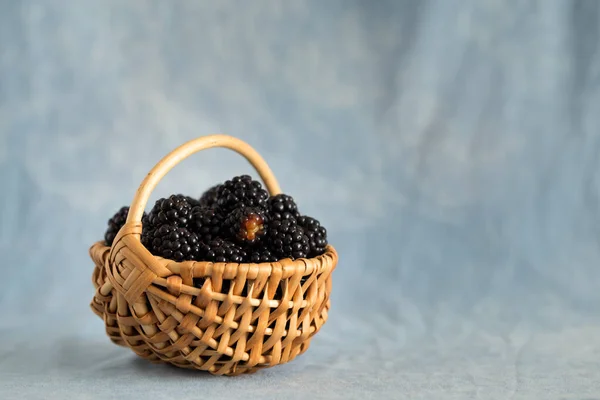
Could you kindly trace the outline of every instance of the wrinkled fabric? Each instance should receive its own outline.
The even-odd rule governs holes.
[[[0,295],[0,399],[249,398],[274,399],[600,399],[600,248],[598,244],[599,201],[600,3],[592,1],[428,1],[160,2],[156,1],[26,0],[0,3]],[[143,177],[163,155],[189,139],[221,131],[249,142],[269,162],[285,192],[294,196],[304,213],[320,218],[341,258],[333,277],[332,308],[327,322],[307,353],[288,364],[243,377],[225,378],[149,364],[105,338],[103,322],[88,309],[93,293],[88,247],[102,238],[108,217],[130,201]],[[181,192],[196,196],[216,182],[253,170],[241,157],[228,150],[213,149],[194,155],[173,169],[153,192],[148,209],[158,197]]]

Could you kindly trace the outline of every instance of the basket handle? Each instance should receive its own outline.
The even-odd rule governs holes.
[[[258,173],[270,194],[275,195],[281,193],[280,187],[269,166],[259,154],[247,143],[231,136],[218,134],[201,137],[187,142],[175,149],[167,155],[155,165],[142,182],[137,190],[131,205],[127,220],[127,223],[141,223],[141,219],[149,198],[158,183],[173,167],[191,155],[205,149],[217,147],[221,147],[230,149],[245,157]]]

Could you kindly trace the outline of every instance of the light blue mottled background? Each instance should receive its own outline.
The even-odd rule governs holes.
[[[578,1],[247,1],[0,0],[0,399],[154,398],[159,399],[235,398],[288,399],[600,399],[600,247],[598,241],[600,214],[600,1]],[[285,191],[295,196],[304,212],[321,218],[342,258],[335,274],[331,317],[307,354],[288,365],[232,380],[149,365],[106,340],[102,323],[88,308],[93,292],[88,247],[102,236],[108,216],[130,200],[145,174],[164,154],[191,138],[222,131],[248,141],[269,161]],[[152,200],[176,191],[197,195],[217,181],[251,170],[242,158],[226,150],[208,150],[182,163],[160,184]]]

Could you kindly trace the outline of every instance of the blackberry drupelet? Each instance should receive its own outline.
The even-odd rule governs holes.
[[[189,228],[198,235],[201,241],[205,243],[215,239],[220,236],[224,219],[223,215],[216,209],[199,206],[193,208],[191,216]]]
[[[254,180],[248,175],[243,175],[235,177],[221,185],[217,191],[218,205],[224,213],[228,214],[236,208],[243,206],[266,209],[268,197],[267,191],[263,189],[261,183]]]
[[[310,249],[309,256],[314,257],[321,255],[325,252],[325,249],[328,244],[327,237],[327,232],[325,228],[321,225],[319,221],[311,217],[307,216],[301,216],[298,220],[299,225],[303,227],[305,233],[309,240]]]
[[[191,232],[185,228],[182,228],[171,225],[164,224],[157,228],[150,229],[142,233],[141,242],[154,255],[177,261],[199,260],[201,257],[201,243],[197,234]]]
[[[170,225],[182,228],[187,228],[189,223],[193,206],[190,202],[190,198],[187,196],[177,194],[179,195],[171,195],[170,197],[158,199],[148,216],[147,221],[152,227],[158,228],[162,225]]]
[[[274,220],[283,220],[292,219],[297,220],[300,216],[297,205],[292,197],[288,195],[284,194],[279,194],[269,198],[268,203],[268,209],[270,218]]]
[[[226,218],[223,225],[223,232],[226,239],[234,240],[243,245],[253,245],[259,242],[265,234],[267,218],[265,212],[259,208],[242,206],[233,210]]]
[[[179,194],[176,196],[181,196],[185,198],[192,207],[200,206],[200,202],[199,200],[195,198],[190,196],[186,196]]]
[[[203,260],[215,262],[228,262],[241,263],[247,256],[246,251],[240,246],[232,242],[218,238],[202,245]]]
[[[129,210],[129,206],[123,206],[108,222],[108,227],[104,236],[106,246],[112,246],[115,238],[120,229],[122,228],[126,221],[128,214]],[[145,212],[143,218],[147,218]]]
[[[268,248],[260,246],[248,252],[248,256],[246,261],[252,263],[263,263],[274,262],[278,260],[277,258]]]
[[[310,250],[308,237],[305,235],[302,227],[292,220],[274,220],[269,223],[268,230],[269,246],[274,255],[279,259],[286,258],[296,259],[297,258],[307,258]]]
[[[217,206],[218,198],[218,194],[219,188],[223,185],[219,184],[211,187],[203,193],[199,200],[199,205],[205,207],[215,208]]]

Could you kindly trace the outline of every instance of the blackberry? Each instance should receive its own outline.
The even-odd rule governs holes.
[[[325,227],[321,226],[320,222],[312,217],[306,216],[301,216],[298,220],[299,225],[303,227],[305,233],[309,239],[310,250],[309,255],[311,257],[315,257],[324,253],[325,249],[328,244],[327,237],[327,232]]]
[[[218,193],[219,189],[222,185],[219,184],[211,187],[203,193],[199,200],[199,204],[200,206],[213,208],[216,207],[218,200]]]
[[[266,213],[259,208],[241,206],[235,209],[228,215],[223,225],[223,230],[226,238],[234,240],[241,244],[249,245],[253,245],[260,241],[264,235],[267,220]]]
[[[216,209],[199,206],[193,208],[189,226],[191,230],[197,234],[202,242],[206,243],[220,236],[221,228],[224,219],[221,213]]]
[[[269,198],[268,202],[268,206],[269,214],[270,218],[274,220],[283,220],[292,219],[297,220],[300,216],[297,205],[292,197],[288,195],[284,194],[279,194]]]
[[[276,256],[267,248],[263,247],[259,247],[249,252],[247,259],[247,262],[254,263],[263,263],[274,262],[278,260]]]
[[[142,233],[141,242],[154,255],[177,261],[199,260],[201,255],[201,244],[198,235],[184,228],[174,226],[165,224],[157,228],[150,229]]]
[[[287,258],[306,258],[310,250],[308,237],[306,236],[302,227],[292,220],[274,220],[270,222],[268,227],[269,245],[273,253],[278,259]]]
[[[201,205],[199,200],[190,196],[186,196],[179,194],[176,196],[181,196],[185,198],[192,207],[200,206]]]
[[[232,242],[218,238],[202,245],[202,249],[205,260],[215,262],[228,262],[241,263],[246,258],[247,254],[245,250],[240,246]]]
[[[224,213],[228,214],[236,208],[243,206],[266,209],[268,197],[267,191],[263,189],[261,183],[254,180],[248,175],[241,175],[233,178],[227,181],[218,188],[217,193],[218,200],[217,204]]]
[[[178,194],[169,196],[171,197],[158,199],[148,216],[147,221],[153,227],[157,228],[165,224],[183,228],[187,228],[190,219],[193,206],[190,202],[190,200],[197,201],[187,196]]]
[[[108,222],[108,227],[104,236],[106,246],[112,246],[115,238],[120,229],[122,228],[126,221],[128,214],[129,210],[129,206],[123,206]],[[145,212],[143,218],[147,218]]]

